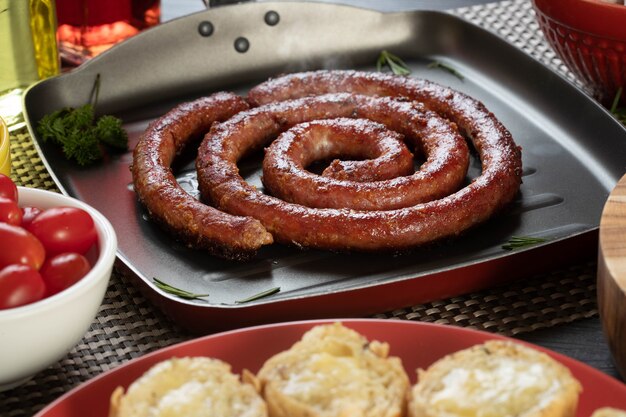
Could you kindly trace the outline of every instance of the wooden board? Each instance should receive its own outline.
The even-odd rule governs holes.
[[[600,224],[598,268],[598,295],[599,311],[607,339],[617,367],[622,376],[626,378],[626,174],[620,180],[610,195],[604,208]]]

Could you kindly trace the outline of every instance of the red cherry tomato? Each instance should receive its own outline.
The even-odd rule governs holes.
[[[73,207],[56,207],[45,210],[36,217],[30,224],[27,229],[40,240],[49,256],[65,252],[73,252],[84,254],[97,241],[97,235],[93,220],[87,212],[79,208]]]
[[[27,265],[37,270],[40,268],[44,261],[46,254],[45,250],[41,242],[32,234],[23,228],[5,223],[0,223],[0,268],[13,264],[22,264]]]
[[[42,299],[46,290],[44,282],[38,271],[26,265],[10,265],[0,270],[0,310],[11,308],[31,303]]]
[[[4,197],[0,197],[0,222],[8,223],[9,224],[19,226],[22,220],[22,211],[19,207],[16,201]]]
[[[76,253],[61,253],[46,260],[40,271],[42,277],[46,285],[46,297],[55,294],[69,287],[77,282],[87,274],[91,268],[88,260],[83,255]]]
[[[41,209],[36,207],[26,206],[27,207],[22,207],[22,218],[21,227],[25,228],[29,228],[28,227],[36,216],[42,212],[42,210]]]
[[[8,198],[14,201],[18,201],[18,194],[17,187],[9,177],[3,174],[0,174],[0,197]]]

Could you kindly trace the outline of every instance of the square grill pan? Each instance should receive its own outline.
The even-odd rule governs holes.
[[[201,333],[259,323],[317,317],[360,316],[474,291],[596,256],[597,231],[604,202],[626,168],[626,131],[608,112],[563,78],[493,34],[450,14],[430,11],[386,13],[333,4],[270,2],[221,7],[177,19],[142,33],[67,74],[41,82],[26,92],[25,103],[28,125],[44,162],[61,190],[98,208],[112,223],[119,237],[118,261],[143,293],[178,323],[194,332]],[[508,211],[455,240],[422,248],[403,254],[339,254],[274,245],[261,251],[254,260],[244,263],[224,261],[181,246],[150,221],[133,192],[129,170],[132,154],[114,155],[93,167],[83,169],[65,160],[57,149],[41,142],[33,128],[43,115],[65,106],[76,107],[88,102],[97,73],[102,78],[97,112],[116,115],[124,120],[132,148],[149,122],[178,103],[224,89],[245,94],[250,87],[276,74],[323,68],[351,68],[370,71],[383,48],[394,52],[408,62],[413,74],[458,89],[482,101],[503,122],[523,149],[524,177],[519,197]],[[184,300],[159,290],[152,281],[153,277],[195,293],[210,293],[204,300]],[[511,236],[530,236],[547,238],[544,244],[512,252],[501,248]],[[197,194],[193,161],[185,161],[175,170],[181,184],[192,194]],[[242,174],[251,182],[261,187],[258,160],[251,159],[241,163]],[[235,302],[273,287],[281,287],[280,293],[242,305]],[[463,75],[462,80],[447,72],[427,67],[434,60],[445,62]],[[277,24],[266,23],[267,12],[277,13]],[[469,176],[480,173],[480,163],[474,159]],[[210,37],[201,35],[199,27],[213,27]],[[244,38],[249,43],[246,52],[236,50]]]

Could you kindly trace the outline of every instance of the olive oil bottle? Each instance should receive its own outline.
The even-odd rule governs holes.
[[[0,0],[0,114],[5,120],[11,130],[23,125],[22,106],[22,95],[27,87],[39,80],[58,74],[60,69],[56,40],[56,16],[54,0]]]

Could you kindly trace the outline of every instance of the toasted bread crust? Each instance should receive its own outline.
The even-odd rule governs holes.
[[[261,383],[262,393],[267,403],[270,417],[353,417],[401,417],[405,415],[406,402],[409,386],[409,381],[399,358],[387,356],[389,348],[386,343],[370,342],[360,334],[339,324],[319,326],[309,331],[291,349],[282,352],[267,360],[257,375]]]

